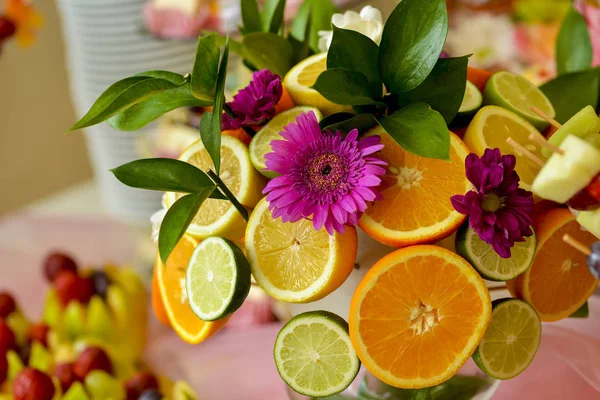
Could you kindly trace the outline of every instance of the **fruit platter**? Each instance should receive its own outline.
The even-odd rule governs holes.
[[[209,343],[258,287],[289,313],[270,349],[280,380],[290,388],[290,398],[371,399],[489,399],[500,383],[521,375],[536,358],[543,332],[559,320],[589,317],[589,304],[600,280],[600,119],[597,114],[600,76],[592,64],[592,46],[585,19],[574,7],[566,14],[557,45],[557,77],[539,87],[524,77],[508,71],[491,72],[469,66],[469,55],[443,52],[449,25],[445,0],[402,0],[385,22],[379,10],[370,6],[340,14],[329,0],[303,2],[290,26],[284,25],[285,0],[267,0],[264,5],[242,0],[241,38],[211,32],[199,38],[194,67],[186,76],[167,71],[144,71],[110,85],[71,131],[106,122],[119,131],[135,131],[178,108],[191,107],[199,114],[198,138],[176,158],[147,158],[113,168],[114,177],[129,187],[164,192],[162,208],[152,218],[157,248],[152,288],[152,309],[187,344]],[[32,379],[48,399],[63,391],[65,398],[117,399],[196,398],[185,383],[164,383],[139,363],[147,317],[143,286],[128,269],[78,270],[74,262],[62,254],[52,254],[43,265],[50,285],[42,324],[22,332],[7,313],[5,325],[31,347],[28,365],[13,344],[6,352],[7,376],[15,400]],[[252,73],[251,82],[230,94],[225,90],[230,52],[237,54]],[[464,375],[467,361],[480,372]],[[72,374],[69,386],[62,381]]]

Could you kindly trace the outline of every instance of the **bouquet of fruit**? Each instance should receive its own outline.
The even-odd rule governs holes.
[[[147,312],[146,292],[139,278],[129,269],[105,266],[103,270],[80,270],[71,257],[61,253],[52,253],[44,261],[44,274],[53,287],[48,292],[42,321],[34,324],[29,322],[18,308],[14,298],[7,292],[0,293],[0,400],[49,400],[53,399],[80,400],[138,400],[154,400],[171,398],[175,400],[194,400],[196,396],[191,388],[184,382],[174,383],[165,377],[155,377],[140,360],[146,342]]]
[[[218,331],[247,298],[253,279],[268,295],[282,302],[307,305],[312,310],[294,316],[281,330],[274,345],[274,359],[281,377],[295,391],[313,397],[328,397],[348,388],[362,365],[390,388],[425,389],[448,382],[471,356],[485,373],[496,379],[510,379],[523,372],[532,361],[540,343],[542,322],[586,314],[586,301],[598,285],[597,255],[589,248],[598,238],[583,230],[566,207],[537,198],[568,190],[574,194],[584,190],[599,203],[595,180],[599,167],[593,144],[565,144],[543,167],[536,161],[544,148],[554,148],[543,138],[553,117],[563,123],[585,106],[598,107],[598,72],[591,68],[591,58],[564,49],[582,44],[568,34],[581,19],[567,19],[558,53],[558,70],[567,73],[539,88],[521,76],[507,72],[489,73],[468,66],[468,56],[449,58],[441,54],[449,27],[445,0],[402,0],[385,23],[374,7],[339,15],[328,1],[305,1],[290,27],[283,27],[284,0],[268,0],[261,12],[255,1],[242,1],[242,40],[212,34],[199,39],[193,72],[184,76],[164,71],[147,71],[112,84],[72,130],[108,121],[115,129],[134,130],[178,107],[212,107],[201,115],[198,139],[175,160],[155,158],[134,161],[114,169],[115,177],[128,186],[165,192],[165,209],[159,215],[157,266],[158,293],[174,329],[186,342],[199,343]],[[229,50],[238,53],[253,72],[252,81],[227,102],[224,93]],[[570,135],[598,135],[596,113],[591,120],[576,115],[551,141]],[[321,307],[326,300],[342,301],[348,320]],[[508,289],[512,295],[492,302],[490,293]],[[361,275],[356,285],[342,285],[355,274]],[[585,78],[596,86],[583,87]]]

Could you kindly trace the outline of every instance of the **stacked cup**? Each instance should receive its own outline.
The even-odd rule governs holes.
[[[185,41],[163,41],[155,39],[144,30],[142,11],[144,0],[58,0],[62,20],[69,72],[71,93],[78,119],[84,115],[103,91],[116,81],[146,70],[166,70],[184,74],[192,70],[196,44],[195,40]],[[139,150],[141,140],[155,132],[156,127],[153,123],[137,132],[122,132],[112,129],[106,122],[86,129],[87,146],[97,181],[101,190],[105,206],[111,215],[130,220],[145,220],[160,207],[161,193],[133,189],[123,185],[110,173],[110,169],[144,156]]]

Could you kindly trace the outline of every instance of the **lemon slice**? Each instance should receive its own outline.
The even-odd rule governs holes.
[[[327,69],[327,53],[321,53],[312,56],[304,60],[292,68],[284,78],[283,85],[287,90],[296,105],[303,105],[315,107],[322,111],[324,115],[329,115],[340,112],[351,112],[352,108],[349,106],[338,105],[328,100],[315,90],[311,88],[315,83],[319,75]]]
[[[542,137],[536,128],[520,116],[506,109],[496,106],[486,106],[478,111],[468,128],[463,140],[472,151],[480,156],[484,154],[485,148],[499,148],[502,154],[515,154],[517,160],[515,168],[521,180],[521,186],[528,191],[541,168],[525,157],[519,154],[506,142],[507,138],[511,137],[538,157],[542,157],[540,146],[528,139],[529,135],[533,133]]]
[[[222,135],[221,140],[221,166],[220,177],[242,205],[248,208],[253,208],[262,196],[262,190],[265,185],[264,179],[252,166],[247,148],[238,138]],[[210,236],[220,236],[232,240],[243,238],[246,223],[230,201],[212,199],[208,199],[203,204],[188,228],[187,233],[199,239],[204,239]],[[212,161],[202,142],[198,140],[188,147],[182,154],[179,159],[197,167],[204,171],[214,168]],[[182,193],[168,192],[165,199],[168,208],[177,200],[186,194]]]
[[[250,157],[253,165],[260,173],[269,178],[274,178],[277,174],[266,169],[265,158],[265,154],[272,152],[271,141],[282,139],[280,132],[290,123],[295,121],[296,117],[301,114],[313,111],[319,121],[322,119],[322,114],[316,107],[295,107],[279,114],[266,124],[253,138],[249,147]]]
[[[303,303],[321,299],[339,287],[352,272],[357,253],[357,234],[355,228],[348,226],[343,234],[337,233],[330,235],[323,229],[316,231],[311,221],[303,220],[293,223],[284,223],[279,219],[274,219],[264,198],[256,207],[249,220],[246,235],[246,249],[253,276],[259,285],[271,296],[278,300],[295,303]]]

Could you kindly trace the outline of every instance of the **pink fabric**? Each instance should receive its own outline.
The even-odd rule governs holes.
[[[594,51],[593,65],[596,66],[600,65],[600,1],[596,0],[575,0],[574,5],[583,15],[586,20],[590,34]]]
[[[151,2],[147,2],[143,10],[147,28],[155,35],[161,38],[168,39],[184,39],[196,37],[205,29],[210,29],[210,8],[207,6],[195,15],[191,16],[177,10],[161,9],[156,9]]]
[[[287,400],[286,389],[278,375],[272,357],[273,344],[280,325],[276,324],[259,326],[244,331],[226,330],[203,344],[193,346],[183,343],[170,329],[153,322],[150,328],[150,339],[146,353],[146,361],[159,372],[174,378],[183,378],[192,383],[202,398],[217,400],[243,399],[248,400]],[[27,315],[33,318],[39,317],[45,288],[40,269],[40,263],[46,253],[53,249],[64,249],[75,255],[80,262],[98,264],[108,261],[122,263],[132,259],[135,242],[134,233],[127,225],[106,219],[88,219],[64,217],[37,217],[17,214],[0,220],[0,290],[8,289],[12,291]],[[567,319],[557,323],[544,325],[542,345],[530,368],[516,379],[502,382],[493,400],[526,399],[531,400],[600,399],[600,296],[590,298],[590,319]]]

